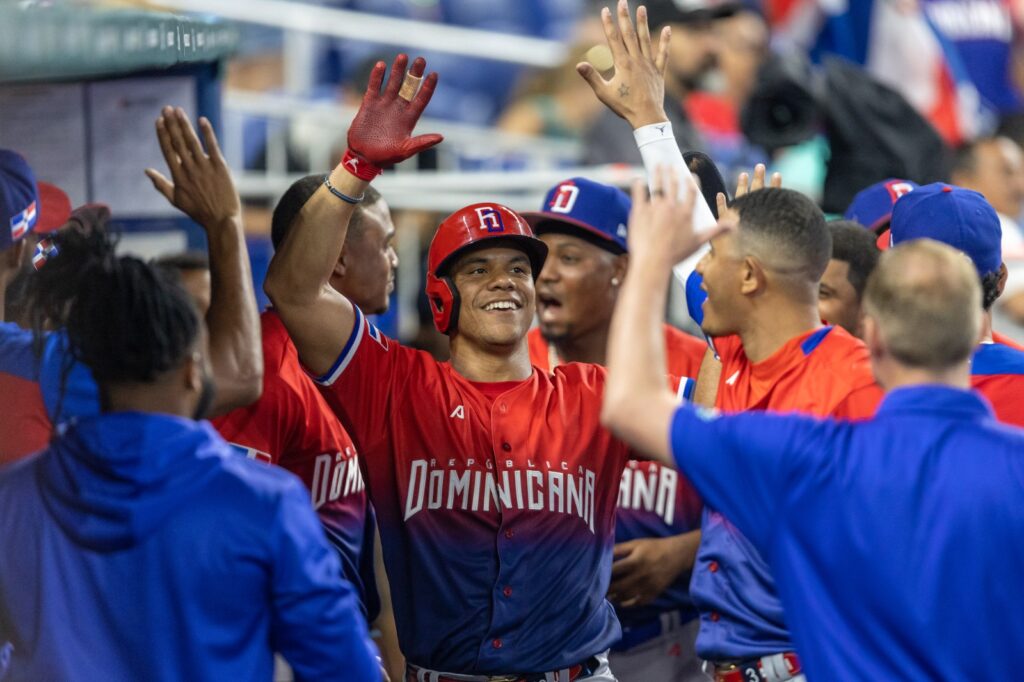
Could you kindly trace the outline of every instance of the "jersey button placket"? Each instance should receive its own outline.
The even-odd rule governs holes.
[[[492,646],[494,649],[498,649],[502,648],[503,644],[501,639],[500,638],[496,638],[492,640]]]
[[[503,590],[502,591],[503,595],[507,598],[511,598],[513,591],[511,587],[512,586],[505,586]]]

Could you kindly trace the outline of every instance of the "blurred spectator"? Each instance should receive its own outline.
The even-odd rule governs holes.
[[[956,46],[942,34],[929,19],[921,4],[915,1],[861,0],[854,2],[820,2],[816,0],[765,0],[764,5],[776,46],[791,46],[807,52],[817,61],[827,54],[837,54],[865,68],[871,75],[903,95],[936,129],[948,144],[956,145],[976,135],[983,122],[978,92],[963,65]]]
[[[962,68],[977,90],[983,106],[997,114],[1008,114],[1020,112],[1024,106],[1021,94],[1024,81],[1024,44],[1022,40],[1024,8],[1018,0],[920,0],[928,19],[954,47],[959,57]]]
[[[1009,273],[1006,288],[994,311],[994,327],[1016,339],[1024,338],[1024,313],[1024,235],[1019,220],[1024,210],[1024,154],[1018,144],[1006,137],[981,138],[958,149],[951,179],[954,184],[980,192],[997,211],[1002,229],[1002,249]]]
[[[687,112],[706,143],[707,152],[720,164],[728,168],[745,169],[768,160],[765,152],[759,148],[753,150],[740,129],[740,114],[755,86],[761,67],[769,53],[769,34],[766,21],[760,12],[743,8],[732,15],[715,22],[713,28],[717,38],[716,65],[701,82],[700,88],[689,95],[685,103]]]
[[[584,60],[587,46],[576,46],[570,52],[565,62],[560,66],[543,71],[527,79],[516,99],[498,120],[497,126],[500,130],[511,133],[579,139],[605,107],[594,95],[586,82],[575,70],[576,64]]]
[[[646,3],[652,36],[657,36],[663,26],[669,25],[672,31],[665,81],[665,110],[680,148],[684,150],[701,150],[706,146],[683,107],[683,102],[687,95],[696,89],[700,81],[716,64],[719,45],[714,25],[717,20],[733,15],[738,8],[736,3],[685,2],[670,0],[656,0]],[[641,164],[641,157],[631,131],[613,111],[605,110],[585,136],[584,162],[590,164],[615,163]]]

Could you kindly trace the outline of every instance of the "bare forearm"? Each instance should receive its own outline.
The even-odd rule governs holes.
[[[211,297],[207,320],[211,362],[217,387],[217,396],[212,411],[218,414],[249,404],[259,398],[262,391],[263,363],[259,319],[249,259],[240,217],[225,219],[221,225],[207,226],[211,280]]]
[[[712,350],[708,347],[702,360],[693,394],[692,403],[708,407],[714,407],[716,403],[718,387],[722,369],[721,363]]]
[[[652,427],[668,419],[674,402],[672,394],[665,383],[664,370],[666,363],[662,327],[670,269],[668,264],[663,268],[630,267],[612,318],[608,357],[609,374],[602,414],[604,421],[618,436],[626,440],[648,455],[664,462],[672,463],[664,434],[650,431]]]
[[[328,282],[345,240],[349,222],[356,206],[334,196],[324,184],[306,202],[270,264],[264,290],[278,308],[309,304],[317,299]],[[339,166],[330,173],[331,184],[340,192],[351,197],[360,197],[368,186],[367,182],[352,175]]]
[[[678,575],[688,571],[692,571],[695,561],[701,537],[701,530],[697,529],[669,538],[673,541],[674,553],[678,560]]]

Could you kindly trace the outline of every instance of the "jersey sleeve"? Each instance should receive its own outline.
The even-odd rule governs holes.
[[[851,391],[837,406],[831,416],[839,419],[858,420],[873,417],[884,395],[882,389],[876,384],[870,384]]]
[[[248,406],[236,409],[221,417],[211,420],[218,432],[233,446],[251,459],[279,464],[282,456],[290,450],[289,446],[304,435],[305,410],[301,397],[278,371],[264,373],[263,392],[257,401]]]
[[[343,418],[343,424],[356,441],[361,450],[366,451],[373,442],[385,435],[388,406],[391,396],[398,393],[408,376],[407,363],[411,351],[384,335],[354,306],[356,318],[352,333],[334,364],[326,374],[313,377],[331,408]]]
[[[754,413],[720,416],[716,411],[684,404],[676,411],[671,424],[670,441],[673,458],[707,505],[720,511],[767,556],[780,505],[786,497],[790,471],[799,470],[807,458],[814,456],[816,441],[819,449],[827,424],[808,417]]]
[[[339,561],[334,551],[328,547],[307,495],[297,479],[293,480],[282,497],[276,527],[272,593],[273,609],[271,638],[274,649],[282,654],[292,668],[296,680],[380,680],[380,669],[376,659],[376,649],[370,639],[353,586],[341,577]]]

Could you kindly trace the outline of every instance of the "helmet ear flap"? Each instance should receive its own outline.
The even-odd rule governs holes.
[[[429,302],[435,326],[441,334],[448,334],[457,327],[458,315],[460,304],[459,294],[452,280],[447,277],[438,277],[428,272],[427,279],[426,294]]]

